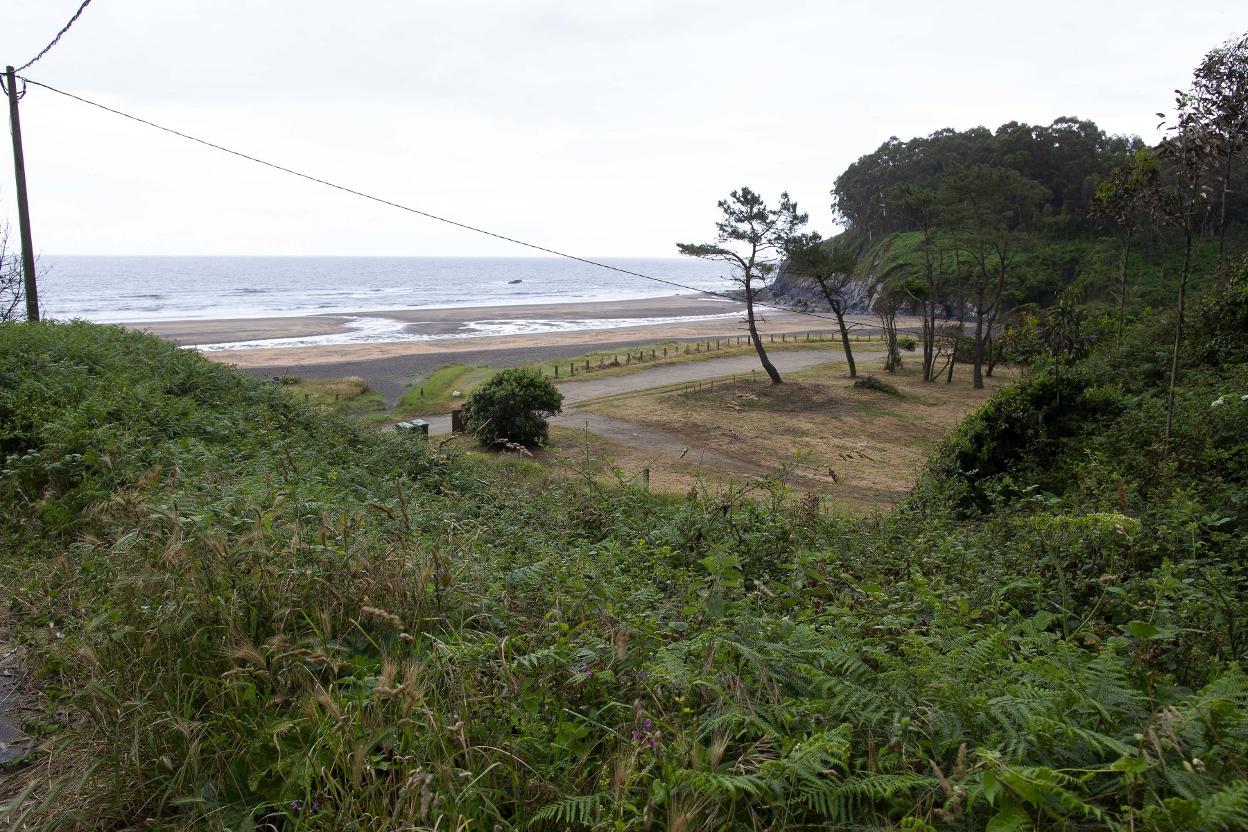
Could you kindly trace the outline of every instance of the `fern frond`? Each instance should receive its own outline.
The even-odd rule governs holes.
[[[565,826],[571,824],[590,825],[603,803],[610,796],[602,792],[588,795],[573,795],[543,808],[534,815],[530,825],[543,821],[552,821]]]

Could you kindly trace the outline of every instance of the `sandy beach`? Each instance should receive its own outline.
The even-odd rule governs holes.
[[[381,311],[328,315],[221,320],[143,321],[125,324],[187,346],[205,346],[205,356],[264,376],[290,374],[316,378],[359,376],[392,401],[399,396],[415,375],[454,362],[504,367],[573,356],[591,351],[666,340],[682,341],[745,335],[744,305],[706,296],[690,295],[617,301]],[[421,340],[382,340],[366,343],[338,343],[207,351],[206,345],[269,339],[332,336],[347,332],[350,324],[361,319],[403,322],[401,337],[418,336]],[[832,318],[760,309],[760,331],[768,335],[835,331]],[[497,335],[470,335],[474,321],[509,322],[564,322],[584,329]],[[853,316],[857,331],[876,331],[878,323],[872,316]],[[620,325],[634,318],[643,322],[633,325]],[[603,321],[603,328],[594,327],[594,321]]]
[[[346,332],[348,322],[356,319],[389,320],[405,323],[405,334],[433,337],[431,349],[442,352],[451,340],[467,340],[459,336],[471,335],[467,325],[477,321],[512,322],[535,320],[548,321],[615,321],[632,318],[647,319],[729,314],[744,309],[743,305],[703,295],[689,295],[614,301],[409,309],[303,316],[200,320],[171,320],[127,322],[126,327],[143,330],[186,346],[195,346],[228,342],[326,335]],[[422,342],[394,341],[406,347]]]

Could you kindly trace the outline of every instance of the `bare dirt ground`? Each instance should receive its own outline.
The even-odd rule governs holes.
[[[700,481],[739,483],[747,479],[784,472],[786,482],[798,491],[822,495],[844,510],[859,513],[886,508],[906,496],[935,445],[971,410],[1014,376],[1001,368],[983,391],[970,388],[969,367],[955,373],[953,384],[920,382],[914,363],[895,374],[883,374],[879,355],[861,355],[860,374],[871,374],[897,387],[898,395],[854,387],[842,364],[825,364],[794,373],[780,387],[761,382],[737,381],[691,390],[644,391],[586,402],[564,423],[589,420],[589,431],[599,433],[609,442],[600,452],[612,454],[614,465],[627,476],[650,467],[652,489],[684,492]],[[555,434],[553,453],[577,453],[577,434]]]
[[[25,755],[35,743],[21,731],[22,714],[32,708],[30,692],[27,687],[25,667],[22,663],[22,652],[19,646],[6,639],[6,632],[9,627],[9,612],[0,608],[0,767]],[[5,788],[0,785],[0,801],[7,797]]]

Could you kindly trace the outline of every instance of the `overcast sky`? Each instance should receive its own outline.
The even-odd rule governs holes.
[[[579,2],[354,0],[96,0],[58,47],[27,72],[30,77],[247,152],[401,202],[575,253],[602,256],[672,256],[675,242],[711,239],[718,198],[744,183],[772,198],[786,188],[824,234],[832,231],[828,191],[845,166],[888,139],[1015,120],[1045,123],[1065,114],[1094,119],[1107,131],[1156,138],[1156,120],[1206,50],[1248,26],[1242,3],[1092,0],[1036,2],[803,2],[799,0],[583,0]],[[33,88],[21,103],[36,248],[42,254],[513,255],[532,253],[268,171]],[[0,61],[21,65],[43,47],[81,0],[6,0],[0,19]],[[0,214],[16,221],[11,156],[3,147]]]

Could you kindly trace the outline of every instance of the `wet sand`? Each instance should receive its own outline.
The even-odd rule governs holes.
[[[395,310],[319,315],[233,319],[140,321],[124,323],[126,327],[143,330],[186,346],[191,346],[265,339],[339,334],[346,331],[349,320],[360,318],[388,319],[407,323],[406,332],[419,335],[454,335],[466,332],[465,323],[484,320],[505,322],[532,319],[554,321],[669,317],[724,314],[744,308],[741,304],[699,295],[689,295],[634,300]],[[410,347],[412,342],[393,342]],[[353,344],[339,346],[378,346]]]
[[[744,305],[704,296],[676,296],[624,301],[359,312],[351,315],[327,315],[226,320],[197,320],[142,322],[125,324],[188,346],[274,338],[327,335],[345,332],[350,319],[374,317],[409,322],[408,331],[425,335],[452,335],[463,331],[467,322],[533,320],[555,321],[670,317],[742,313],[709,320],[664,322],[624,327],[487,336],[433,338],[424,340],[337,344],[273,348],[257,348],[204,352],[208,359],[233,364],[262,377],[291,374],[314,378],[361,377],[393,403],[411,383],[411,378],[452,362],[507,367],[576,356],[588,352],[663,341],[688,341],[745,336]],[[757,310],[765,318],[758,325],[765,337],[812,332],[833,333],[835,320],[794,313]],[[872,316],[852,316],[855,332],[878,332],[878,322]]]

